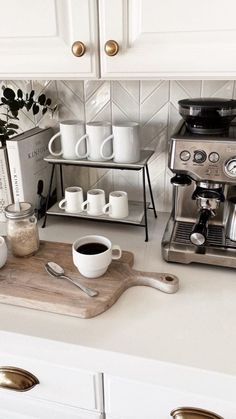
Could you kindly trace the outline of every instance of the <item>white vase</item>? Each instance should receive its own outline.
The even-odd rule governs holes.
[[[0,268],[1,268],[5,265],[7,258],[7,246],[5,240],[1,235],[0,237]]]

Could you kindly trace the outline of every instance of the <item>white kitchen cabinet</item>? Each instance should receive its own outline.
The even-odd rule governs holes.
[[[222,4],[222,0],[200,0],[196,3],[192,3],[187,0],[99,0],[101,67],[101,78],[135,78],[139,79],[150,78],[187,78],[191,79],[196,78],[236,78],[236,35],[235,0],[227,0]],[[106,40],[115,40],[119,45],[120,49],[116,56],[107,56],[103,51]]]
[[[103,397],[102,374],[74,367],[67,363],[49,362],[44,359],[43,354],[40,358],[19,356],[13,352],[20,352],[20,346],[16,344],[15,350],[10,354],[3,351],[0,352],[0,418],[8,419],[27,419],[31,418],[46,419],[65,419],[63,418],[72,419],[76,418],[81,419],[103,419]],[[2,383],[3,375],[2,371],[6,374],[3,370],[5,366],[9,366],[22,370],[29,372],[40,381],[32,388],[26,391],[19,391],[19,384],[16,391],[11,389],[17,379],[11,376],[3,379],[8,388]],[[27,382],[24,376],[23,383]]]
[[[41,1],[21,0],[12,0],[9,2],[5,1],[1,6],[0,45],[1,67],[0,71],[2,79],[27,78],[37,79],[42,78],[64,79],[69,78],[98,78],[98,37],[97,30],[98,26],[97,7],[97,0],[45,0]],[[75,41],[81,41],[86,47],[84,55],[80,57],[73,55],[71,48]]]
[[[1,9],[2,16],[0,30],[1,79],[38,79],[87,79],[91,78],[126,79],[164,78],[169,79],[204,79],[211,78],[234,79],[236,75],[236,37],[235,0],[225,0],[223,7],[221,0],[199,0],[197,4],[190,4],[188,0],[54,0],[35,1],[27,0],[13,0],[9,2],[4,2]],[[104,47],[109,40],[115,40],[120,47],[116,55],[110,56],[105,53]],[[82,57],[74,56],[71,49],[74,42],[82,42],[86,49]],[[76,44],[79,51],[82,44]],[[114,53],[111,48],[108,53]],[[100,37],[100,46],[97,44]]]
[[[177,407],[188,406],[205,409],[216,413],[227,419],[234,419],[236,416],[236,405],[222,399],[205,397],[201,392],[201,387],[198,394],[179,391],[178,389],[170,387],[163,387],[144,382],[135,381],[108,375],[104,376],[104,387],[105,409],[108,418],[121,419],[169,419],[171,411]]]
[[[75,368],[68,367],[67,365],[49,363],[42,360],[37,360],[33,358],[27,358],[10,355],[0,352],[0,366],[11,366],[28,371],[38,378],[39,384],[26,392],[22,393],[22,398],[30,396],[36,399],[42,399],[79,407],[88,410],[101,411],[103,406],[102,397],[102,379],[101,374]]]

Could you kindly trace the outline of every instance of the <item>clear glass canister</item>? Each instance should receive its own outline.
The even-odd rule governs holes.
[[[20,257],[24,257],[32,255],[36,253],[39,247],[39,237],[38,233],[37,220],[35,216],[33,207],[30,203],[26,202],[20,202],[16,204],[12,204],[8,205],[5,209],[5,213],[7,220],[7,238],[9,246],[13,255]]]

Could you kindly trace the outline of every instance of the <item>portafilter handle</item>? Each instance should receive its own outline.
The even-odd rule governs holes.
[[[208,222],[211,216],[212,216],[212,212],[210,210],[206,209],[201,209],[199,214],[199,218],[197,223],[194,226],[192,231],[190,235],[190,239],[191,243],[197,246],[201,246],[205,244],[207,237],[207,230]]]

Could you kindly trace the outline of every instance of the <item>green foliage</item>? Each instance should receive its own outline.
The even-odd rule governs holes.
[[[28,111],[32,111],[33,115],[37,115],[41,110],[42,116],[49,110],[53,114],[58,106],[50,107],[52,102],[50,98],[47,98],[45,94],[41,94],[36,100],[35,97],[35,91],[33,90],[29,93],[24,94],[22,90],[18,89],[15,93],[13,89],[3,86],[3,95],[0,100],[0,106],[4,106],[4,112],[0,114],[0,137],[0,142],[2,146],[6,144],[6,140],[12,136],[18,133],[17,131],[19,128],[18,124],[12,122],[19,120],[18,114],[21,109],[25,109]],[[1,117],[6,117],[3,120]]]

